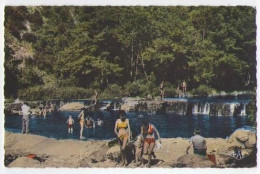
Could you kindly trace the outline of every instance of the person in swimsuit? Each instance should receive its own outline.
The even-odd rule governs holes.
[[[78,114],[78,118],[80,126],[80,139],[82,139],[83,138],[82,133],[83,135],[84,123],[84,118],[85,120],[84,115],[84,109],[81,109],[81,111],[79,115]]]
[[[130,120],[126,119],[126,115],[124,111],[121,111],[119,112],[120,118],[116,120],[114,131],[118,138],[118,142],[120,146],[120,149],[122,161],[122,165],[125,166],[127,165],[125,149],[127,143],[130,142],[130,128],[129,121]]]
[[[89,116],[91,115],[87,115],[86,119],[85,120],[85,127],[88,129],[95,128],[95,126],[94,122],[96,122]]]
[[[70,117],[69,115],[69,119],[67,120],[68,128],[68,133],[73,133],[73,128],[74,120],[71,115]]]
[[[152,166],[151,165],[151,157],[154,156],[155,156],[153,150],[155,146],[155,132],[158,138],[160,143],[161,143],[160,137],[159,133],[154,125],[150,123],[149,122],[147,118],[143,118],[142,123],[141,130],[141,134],[142,134],[144,138],[144,142],[143,153],[144,155],[148,155],[148,167]]]
[[[164,97],[164,81],[162,81],[160,85],[160,96],[162,100]]]
[[[88,137],[89,136],[95,134],[95,120],[94,122],[93,117],[92,119],[88,113],[85,120],[85,125]]]
[[[185,79],[182,83],[183,94],[184,93],[186,93],[187,86],[187,82],[186,84]]]

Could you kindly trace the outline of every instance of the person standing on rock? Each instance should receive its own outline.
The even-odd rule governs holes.
[[[181,83],[183,84],[181,85],[183,90],[183,94],[185,94],[187,89],[187,84],[185,80]]]
[[[192,144],[193,145],[194,153],[195,154],[201,155],[205,156],[206,155],[207,145],[206,147],[206,142],[205,138],[200,135],[200,131],[199,129],[195,129],[194,132],[194,136],[192,136],[189,142],[189,146],[188,144],[186,151],[187,155],[190,148]]]
[[[68,133],[73,133],[73,128],[74,120],[71,115],[70,117],[69,115],[69,119],[67,120],[68,128]]]
[[[160,88],[160,96],[162,100],[164,97],[164,81],[162,81],[159,88]]]
[[[25,133],[27,134],[29,131],[29,122],[30,108],[26,102],[25,101],[21,107],[22,113],[22,131],[23,135]]]
[[[84,112],[84,108],[82,108],[79,115],[78,114],[78,118],[80,126],[80,139],[83,139],[83,136],[82,136],[84,128],[84,119],[85,121]]]
[[[122,161],[122,165],[125,166],[127,165],[126,155],[125,148],[128,142],[130,142],[130,126],[129,121],[130,120],[126,119],[126,114],[125,112],[121,110],[119,113],[120,118],[116,120],[114,131],[118,138],[118,143],[120,147],[121,157]]]
[[[152,166],[151,165],[151,159],[153,155],[155,157],[153,150],[155,146],[155,132],[159,140],[159,141],[161,145],[161,141],[159,133],[155,126],[153,124],[149,123],[148,118],[143,118],[142,122],[141,131],[142,136],[143,134],[144,140],[143,153],[144,155],[148,155],[148,167]]]

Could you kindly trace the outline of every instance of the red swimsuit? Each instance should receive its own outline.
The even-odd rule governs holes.
[[[154,129],[152,125],[150,123],[149,125],[148,132],[147,133],[151,135],[154,133]],[[146,141],[149,145],[150,144],[155,142],[155,138],[145,138],[145,143]]]

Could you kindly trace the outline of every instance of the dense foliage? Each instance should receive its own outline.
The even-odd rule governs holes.
[[[30,100],[52,98],[84,98],[93,95],[93,90],[97,90],[101,93],[100,97],[143,96],[150,94],[154,96],[159,94],[158,87],[162,80],[166,81],[166,95],[175,95],[175,88],[185,79],[189,90],[196,94],[204,94],[213,91],[253,90],[256,86],[256,27],[255,22],[256,10],[251,7],[137,7],[78,7],[21,6],[17,7],[5,7],[5,98],[14,98],[18,97]]]

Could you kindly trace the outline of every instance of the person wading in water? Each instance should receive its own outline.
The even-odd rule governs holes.
[[[78,119],[80,126],[80,139],[83,139],[83,135],[82,137],[84,126],[84,118],[85,120],[84,115],[84,108],[82,108],[80,114],[78,115]]]
[[[118,142],[120,147],[121,156],[122,160],[122,165],[125,166],[127,165],[126,155],[125,148],[128,142],[130,142],[130,126],[129,121],[130,120],[126,119],[126,115],[124,111],[120,111],[119,115],[120,117],[120,118],[116,120],[114,131],[118,138]]]

